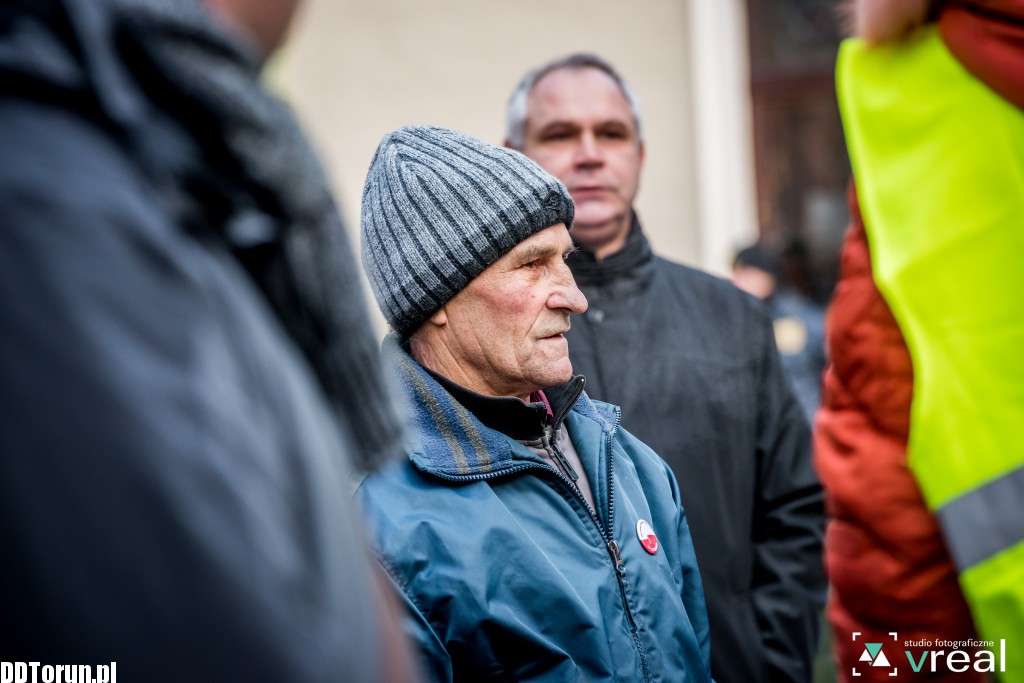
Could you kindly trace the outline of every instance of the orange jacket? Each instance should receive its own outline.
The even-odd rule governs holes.
[[[816,419],[815,463],[826,492],[826,503],[831,519],[826,534],[826,565],[833,588],[828,611],[835,634],[840,680],[986,681],[982,674],[940,672],[930,678],[925,671],[913,673],[903,660],[897,677],[888,676],[889,669],[875,671],[861,662],[865,642],[891,643],[889,632],[898,631],[900,641],[976,638],[973,623],[937,522],[926,506],[906,462],[913,375],[910,356],[899,328],[873,280],[867,239],[852,185],[849,195],[852,221],[843,246],[841,276],[829,313],[827,342],[832,364],[825,374],[822,407]],[[1024,41],[1024,0],[947,0],[938,18],[942,39],[964,67],[1008,101],[1024,109],[1024,69],[1019,68]],[[889,653],[902,659],[904,647],[893,647]],[[862,677],[851,678],[854,667]]]
[[[872,278],[868,245],[852,186],[849,195],[853,219],[842,250],[841,276],[829,311],[828,342],[832,363],[824,377],[823,405],[817,416],[815,435],[815,464],[826,491],[826,504],[830,519],[826,534],[826,566],[833,589],[827,613],[833,627],[841,681],[856,667],[862,677],[855,680],[943,680],[912,672],[903,660],[899,677],[890,677],[886,668],[872,678],[872,670],[858,663],[866,642],[890,643],[889,631],[898,631],[900,641],[976,638],[973,623],[936,520],[928,510],[905,460],[913,380],[911,362],[902,334]],[[982,674],[962,673],[945,675],[956,682],[986,681]],[[903,657],[902,646],[888,652]]]

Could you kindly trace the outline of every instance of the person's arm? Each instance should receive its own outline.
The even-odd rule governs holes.
[[[678,507],[676,533],[678,538],[683,586],[681,598],[698,643],[705,669],[710,675],[711,659],[711,647],[710,628],[703,586],[696,555],[685,511],[680,501],[681,497],[675,477],[666,463],[665,471],[672,488],[672,493]]]
[[[451,683],[454,677],[450,655],[424,615],[415,604],[409,595],[404,584],[388,566],[387,562],[378,558],[383,573],[390,579],[395,595],[399,596],[404,606],[404,630],[408,640],[418,648],[420,656],[420,666],[426,675],[426,680],[436,683]]]
[[[785,376],[771,333],[770,323],[765,319],[763,326],[759,399],[758,477],[753,526],[754,568],[752,600],[772,681],[806,681],[811,680],[821,612],[827,592],[822,552],[825,515],[822,490],[811,461],[810,428]]]

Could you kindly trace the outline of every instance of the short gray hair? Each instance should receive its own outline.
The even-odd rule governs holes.
[[[506,141],[513,149],[523,149],[528,97],[537,82],[545,76],[557,70],[593,68],[603,72],[613,79],[619,87],[630,106],[636,129],[638,139],[642,139],[642,118],[639,97],[614,68],[604,59],[594,54],[586,53],[577,53],[545,63],[526,74],[516,87],[508,101],[506,125]]]

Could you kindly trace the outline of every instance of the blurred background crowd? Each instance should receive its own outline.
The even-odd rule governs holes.
[[[640,96],[648,149],[637,207],[657,248],[664,256],[728,277],[736,250],[758,240],[787,255],[783,272],[790,285],[820,303],[826,302],[837,273],[839,244],[848,221],[845,193],[849,172],[834,86],[834,70],[842,13],[832,0],[730,0],[723,2],[681,2],[658,0],[631,7],[614,0],[480,3],[452,0],[426,5],[394,0],[373,3],[311,0],[300,11],[290,37],[272,67],[271,82],[294,104],[329,168],[350,229],[356,229],[363,178],[381,135],[409,122],[444,124],[498,145],[503,141],[506,100],[527,67],[575,52],[595,52],[614,64]]]

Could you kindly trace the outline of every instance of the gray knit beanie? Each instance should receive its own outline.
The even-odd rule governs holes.
[[[456,131],[440,127],[408,126],[386,135],[371,162],[363,194],[361,214],[362,258],[375,298],[386,320],[403,340],[482,272],[525,238],[560,222],[570,228],[575,207],[564,185],[520,152],[492,145]]]

